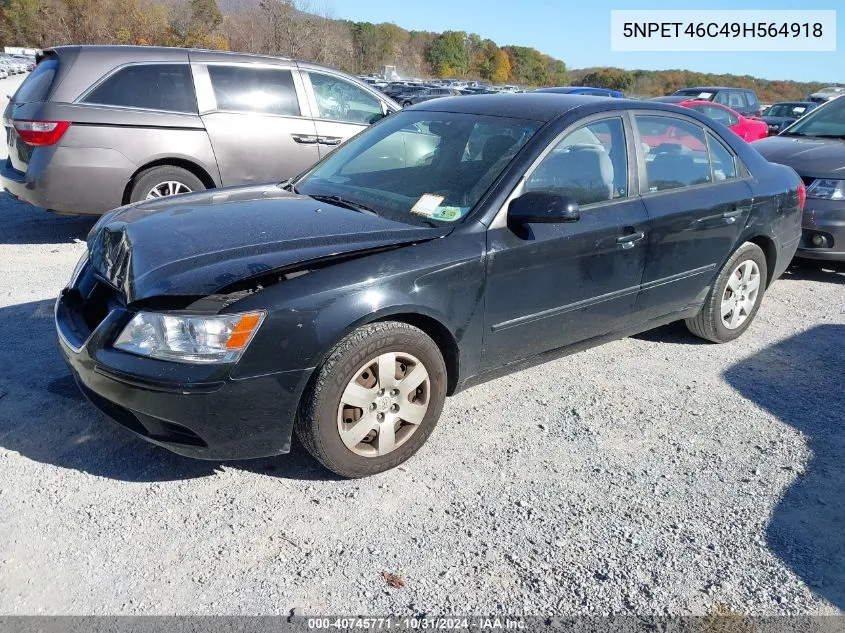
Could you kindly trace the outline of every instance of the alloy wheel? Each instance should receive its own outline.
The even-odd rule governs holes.
[[[757,264],[752,260],[746,260],[739,263],[730,274],[723,295],[721,303],[721,316],[724,327],[732,330],[741,327],[751,314],[757,301],[760,285],[760,272]]]
[[[147,200],[170,196],[180,194],[191,193],[192,191],[189,187],[182,183],[177,181],[165,181],[156,185],[150,190],[146,196]]]

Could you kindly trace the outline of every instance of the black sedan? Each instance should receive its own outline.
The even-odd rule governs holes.
[[[789,264],[799,240],[803,185],[792,169],[770,163],[725,128],[692,111],[661,104],[553,94],[517,94],[440,99],[391,115],[346,143],[300,177],[283,184],[224,189],[128,205],[105,215],[89,234],[88,249],[56,303],[55,316],[60,348],[80,387],[93,404],[136,434],[180,454],[209,459],[249,458],[289,452],[293,431],[320,463],[345,477],[367,476],[398,465],[415,453],[433,431],[446,396],[551,351],[567,353],[684,318],[693,334],[718,343],[737,338],[751,325],[767,288]]]
[[[760,118],[767,124],[769,135],[775,135],[799,119],[818,107],[817,103],[806,101],[800,102],[784,102],[775,104],[766,109]]]
[[[435,99],[451,96],[460,96],[462,93],[454,89],[442,87],[425,87],[420,89],[400,94],[395,97],[395,101],[406,107]]]
[[[802,239],[797,252],[798,257],[806,260],[829,261],[845,261],[845,98],[838,98],[823,105],[801,118],[777,136],[772,136],[754,143],[753,147],[770,161],[790,166],[801,176],[806,186],[807,205],[804,210]]]

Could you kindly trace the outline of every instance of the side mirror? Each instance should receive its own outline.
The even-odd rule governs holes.
[[[520,225],[531,223],[556,223],[575,222],[580,219],[580,210],[578,204],[571,196],[550,191],[536,190],[538,191],[530,191],[511,201],[508,210],[508,221]]]

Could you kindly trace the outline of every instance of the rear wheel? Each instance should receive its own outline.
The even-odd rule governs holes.
[[[722,343],[736,339],[749,327],[759,309],[766,288],[767,274],[767,262],[763,251],[754,243],[744,243],[733,255],[724,266],[717,277],[699,314],[685,322],[689,330],[697,336],[713,342]]]
[[[206,187],[198,177],[186,169],[170,165],[161,165],[143,171],[134,179],[130,195],[130,202],[136,202],[204,190]]]
[[[372,475],[394,467],[411,457],[425,442],[439,419],[446,393],[446,367],[437,345],[421,330],[402,322],[380,322],[361,327],[337,344],[317,371],[304,395],[295,426],[297,436],[309,452],[326,467],[341,476],[353,478]]]

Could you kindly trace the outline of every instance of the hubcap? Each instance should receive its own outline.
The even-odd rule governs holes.
[[[146,197],[147,200],[170,196],[180,194],[191,193],[192,191],[189,187],[182,183],[177,181],[167,181],[155,185],[149,192]]]
[[[428,408],[430,388],[430,380],[426,369],[422,363],[412,355],[396,352],[389,352],[380,355],[360,368],[346,387],[340,399],[337,416],[338,431],[342,441],[352,452],[365,457],[385,456],[400,447],[414,434],[423,420]]]
[[[729,329],[735,329],[741,326],[749,317],[756,303],[760,285],[760,272],[756,263],[752,259],[739,263],[729,277],[721,302],[721,317],[724,326]]]

